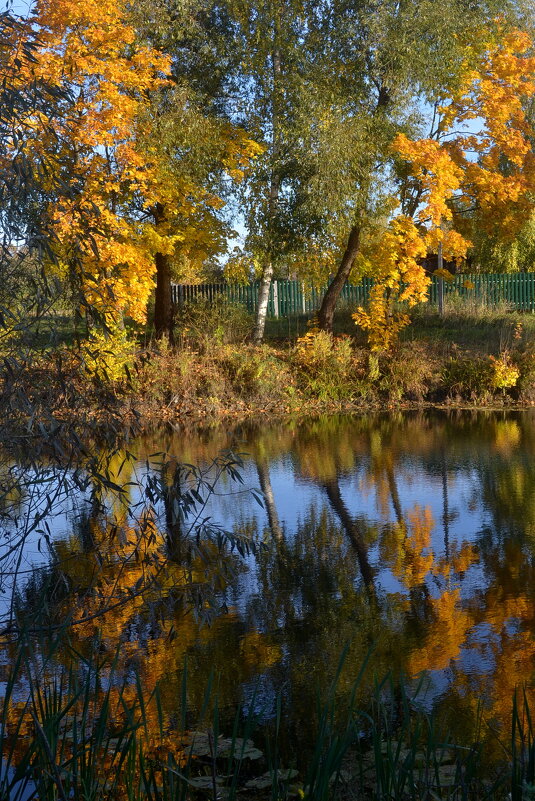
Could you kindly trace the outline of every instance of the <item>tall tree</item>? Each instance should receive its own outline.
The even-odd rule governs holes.
[[[155,327],[157,335],[172,333],[171,277],[196,281],[206,261],[225,252],[234,233],[223,211],[232,187],[241,182],[252,162],[263,150],[237,122],[224,103],[234,73],[236,56],[229,41],[231,30],[223,9],[202,0],[192,0],[180,6],[170,0],[142,0],[131,9],[130,16],[140,40],[147,42],[170,59],[170,82],[160,91],[153,93],[148,116],[147,136],[143,144],[144,150],[157,165],[159,183],[162,188],[157,202],[148,209],[162,247],[156,253]]]
[[[237,121],[267,148],[244,183],[240,199],[245,231],[244,251],[260,271],[260,291],[254,339],[262,340],[271,279],[278,270],[312,278],[319,284],[335,273],[319,314],[320,325],[330,331],[336,301],[376,220],[388,219],[391,212],[392,164],[391,142],[398,129],[414,134],[422,122],[424,104],[459,76],[467,46],[477,42],[483,26],[493,26],[494,0],[474,4],[469,0],[448,0],[440,8],[430,0],[379,0],[320,0],[271,0],[265,4],[220,0],[208,5],[208,18],[218,20],[216,40],[220,55],[232,48],[239,58],[223,57],[228,73],[217,87],[219,111]],[[212,54],[217,47],[207,25],[205,46]]]
[[[392,146],[409,165],[416,205],[410,197],[405,206],[414,216],[402,214],[393,219],[379,243],[377,272],[368,310],[359,309],[355,317],[358,324],[367,329],[372,350],[388,349],[397,331],[408,322],[407,316],[391,310],[392,299],[405,300],[411,305],[426,298],[425,291],[429,281],[418,259],[441,248],[449,259],[464,259],[470,246],[470,226],[476,218],[478,227],[510,241],[535,213],[535,164],[532,144],[535,140],[535,131],[522,105],[535,97],[535,58],[531,55],[532,41],[526,33],[514,30],[503,32],[497,44],[491,37],[474,63],[472,57],[466,63],[457,90],[441,100],[432,137],[413,140],[399,133]],[[477,134],[470,130],[470,122],[478,120]]]
[[[320,208],[325,228],[337,244],[339,256],[333,279],[325,295],[318,315],[320,327],[331,331],[336,303],[375,221],[387,218],[391,212],[392,176],[392,137],[396,130],[417,130],[422,120],[422,107],[441,93],[443,86],[454,86],[464,66],[467,47],[477,48],[483,26],[496,27],[492,21],[493,3],[476,5],[462,0],[450,0],[441,6],[428,2],[368,2],[348,3],[326,1],[319,16],[318,31],[329,55],[321,60],[320,69],[326,69],[325,82],[330,74],[341,77],[330,80],[333,87],[331,103],[323,112],[326,121],[320,126],[310,149],[315,155],[315,164],[310,182],[309,196]]]
[[[36,160],[46,158],[54,171],[55,189],[44,210],[54,230],[53,245],[56,263],[78,288],[80,300],[87,310],[98,312],[109,330],[120,329],[124,314],[143,322],[149,296],[153,287],[153,263],[151,231],[132,209],[133,199],[141,195],[149,204],[157,191],[157,176],[153,166],[142,154],[137,143],[140,121],[148,105],[148,96],[167,82],[168,59],[153,49],[137,42],[134,29],[125,19],[125,12],[120,2],[107,3],[104,7],[95,0],[84,2],[39,0],[31,21],[40,42],[28,77],[47,82],[64,92],[52,130],[43,132],[40,118],[34,115],[25,139],[25,152]]]
[[[278,269],[287,262],[293,250],[296,231],[296,187],[301,169],[299,115],[304,102],[302,77],[304,69],[302,45],[307,22],[304,0],[271,0],[263,5],[251,0],[244,3],[227,0],[226,12],[240,57],[233,82],[234,110],[228,105],[228,113],[237,114],[241,123],[265,148],[264,155],[260,157],[244,183],[240,198],[240,205],[246,231],[244,248],[252,263],[258,266],[260,281],[257,312],[253,335],[254,341],[259,342],[263,339],[271,282]]]

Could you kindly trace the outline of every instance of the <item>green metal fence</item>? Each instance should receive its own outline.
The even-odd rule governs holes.
[[[535,311],[535,273],[490,274],[459,274],[454,276],[452,281],[444,281],[444,296],[452,295],[475,298],[491,307],[503,303],[516,310]],[[272,283],[268,306],[268,317],[287,317],[303,314],[311,314],[318,310],[326,287],[319,290],[298,281],[277,280]],[[192,285],[172,284],[173,301],[177,307],[200,296],[212,302],[220,295],[232,302],[245,305],[250,313],[254,313],[258,304],[259,281],[246,285],[218,283]],[[366,278],[357,284],[346,284],[342,289],[341,302],[353,308],[367,303],[373,279]],[[438,279],[433,276],[429,291],[429,301],[436,305],[438,298]]]

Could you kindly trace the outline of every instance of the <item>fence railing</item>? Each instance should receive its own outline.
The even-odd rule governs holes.
[[[487,274],[456,274],[451,281],[444,280],[444,296],[454,295],[475,298],[490,306],[505,303],[514,309],[524,311],[535,311],[535,273]],[[287,317],[302,314],[312,314],[319,309],[326,287],[319,290],[298,281],[274,280],[271,285],[267,312],[270,317]],[[178,308],[199,296],[212,302],[216,297],[223,296],[230,302],[245,305],[251,314],[257,310],[259,281],[246,285],[215,283],[194,285],[172,284],[172,301]],[[354,308],[367,302],[374,279],[364,278],[359,284],[345,284],[341,294],[341,303]],[[438,298],[438,278],[433,275],[429,291],[429,301],[436,305]]]

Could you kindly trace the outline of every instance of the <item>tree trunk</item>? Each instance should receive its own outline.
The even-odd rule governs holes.
[[[272,56],[272,72],[273,88],[271,117],[272,129],[271,173],[269,190],[267,235],[268,239],[268,258],[264,266],[260,283],[258,303],[253,339],[257,345],[263,341],[269,294],[274,272],[273,266],[274,256],[273,225],[278,206],[280,187],[280,174],[277,162],[280,151],[279,102],[281,70],[280,35],[280,24],[277,14],[275,14],[273,34],[274,38]]]
[[[396,516],[397,522],[401,525],[404,521],[403,514],[398,490],[393,469],[392,467],[387,467],[386,472],[389,488],[391,495],[392,503]]]
[[[167,334],[172,342],[173,336],[173,311],[171,289],[171,267],[169,255],[162,253],[155,253],[156,277],[155,307],[154,318],[155,335],[158,339]],[[153,214],[156,226],[164,224],[166,220],[164,206],[158,202],[153,210]]]
[[[332,334],[335,307],[352,268],[355,259],[358,253],[360,244],[361,226],[360,222],[353,225],[348,238],[346,249],[343,255],[337,272],[333,280],[329,286],[324,296],[318,315],[319,328]]]
[[[269,527],[273,538],[278,542],[284,541],[274,497],[273,489],[271,484],[269,466],[267,461],[259,460],[256,465],[261,489],[263,493],[268,520]]]
[[[180,468],[175,466],[171,483],[168,482],[168,465],[165,465],[162,470],[162,480],[163,488],[162,497],[165,514],[167,555],[170,561],[181,564],[183,557],[183,530],[181,509],[177,507],[177,503],[181,496],[181,481]]]
[[[264,267],[260,283],[255,325],[253,335],[253,340],[256,344],[260,344],[263,340],[266,320],[270,289],[273,277],[273,265],[270,260],[269,263]]]

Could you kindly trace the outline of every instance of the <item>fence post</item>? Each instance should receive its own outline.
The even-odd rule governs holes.
[[[444,280],[442,276],[439,276],[438,285],[438,312],[441,317],[444,313]],[[442,241],[440,241],[438,245],[438,269],[441,270],[443,269],[443,252]]]

